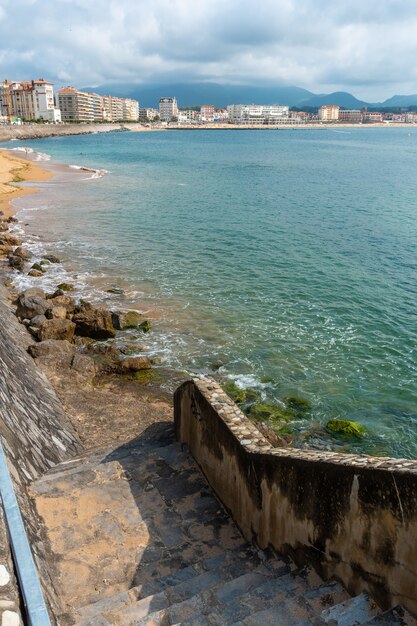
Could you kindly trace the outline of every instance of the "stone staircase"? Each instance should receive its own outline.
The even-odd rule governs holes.
[[[164,424],[148,428],[147,432],[128,444],[111,451],[90,451],[55,467],[31,485],[31,493],[43,522],[44,543],[48,548],[47,560],[61,606],[55,608],[58,623],[82,626],[162,626],[175,625],[200,626],[211,625],[256,626],[277,625],[282,626],[379,624],[384,625],[417,624],[400,609],[384,613],[363,594],[353,598],[336,582],[324,582],[310,569],[299,569],[287,558],[264,552],[245,542],[237,528],[215,497],[191,456],[174,441],[172,426]]]

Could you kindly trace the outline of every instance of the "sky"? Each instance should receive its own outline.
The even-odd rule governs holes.
[[[0,79],[19,80],[44,77],[57,85],[94,86],[118,83],[139,83],[211,82],[266,85],[283,84],[296,85],[317,93],[345,90],[366,101],[381,101],[395,94],[417,94],[417,0],[260,0],[209,0],[203,3],[190,0],[0,0]]]

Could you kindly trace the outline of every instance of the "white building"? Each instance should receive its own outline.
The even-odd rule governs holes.
[[[155,119],[159,118],[159,111],[158,109],[150,108],[140,108],[139,113],[139,118],[142,120],[150,121],[154,121]]]
[[[289,107],[284,105],[266,105],[244,104],[234,104],[227,107],[230,122],[237,124],[259,124],[278,123],[289,116]]]
[[[162,97],[159,102],[159,116],[162,121],[170,121],[174,118],[178,118],[178,108],[176,99],[171,97]]]

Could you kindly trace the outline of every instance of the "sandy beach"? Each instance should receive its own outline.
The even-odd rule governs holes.
[[[26,182],[32,182],[48,180],[53,174],[40,166],[36,163],[20,158],[12,156],[5,150],[0,150],[0,209],[7,218],[14,213],[11,203],[14,199],[37,191],[36,187],[32,188],[22,187],[15,183]]]

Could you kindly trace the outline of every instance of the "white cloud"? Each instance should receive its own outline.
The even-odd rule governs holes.
[[[44,0],[0,0],[0,55],[3,71],[10,78],[26,78],[41,75],[61,83],[71,83],[79,86],[120,82],[157,82],[168,77],[183,82],[195,79],[225,82],[287,82],[318,91],[346,89],[363,98],[383,99],[393,93],[417,91],[417,71],[414,66],[417,49],[417,6],[413,0],[387,0],[383,2],[352,0],[348,3],[335,0],[266,0],[257,4],[247,0],[212,0],[208,3],[197,3],[191,0],[141,0],[139,4],[126,0],[57,0],[52,3]]]

